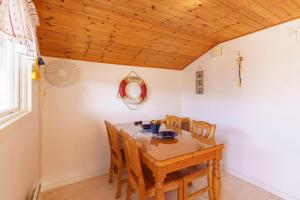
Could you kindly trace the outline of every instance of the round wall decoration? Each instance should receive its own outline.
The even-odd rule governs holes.
[[[48,63],[45,67],[45,76],[47,80],[48,80],[50,84],[59,87],[66,87],[71,86],[78,82],[80,78],[80,73],[79,69],[76,65],[71,62],[62,60],[53,60]]]
[[[134,110],[136,109],[146,100],[147,96],[147,87],[143,79],[134,72],[132,71],[120,82],[118,95],[123,101],[127,107]]]

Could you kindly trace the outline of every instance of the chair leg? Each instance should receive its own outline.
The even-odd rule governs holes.
[[[184,181],[183,184],[183,198],[184,200],[188,200],[188,185],[189,183]]]
[[[209,160],[208,167],[209,169],[207,178],[208,178],[207,182],[208,181],[209,192],[208,190],[209,196],[209,200],[213,200],[214,199],[213,192],[213,182],[212,178],[213,180],[212,173],[213,173],[212,170],[212,164]]]
[[[126,200],[131,200],[132,190],[131,185],[131,181],[130,183],[129,178],[127,178],[127,182],[126,195]]]
[[[112,160],[110,160],[110,168],[109,175],[109,179],[108,183],[112,183],[113,181],[114,166],[114,165]]]
[[[184,198],[184,185],[183,181],[181,181],[178,189],[178,200],[183,200]]]
[[[116,198],[119,198],[121,196],[122,184],[122,164],[119,164],[118,169],[118,176],[117,174],[118,178],[117,185],[117,189]]]

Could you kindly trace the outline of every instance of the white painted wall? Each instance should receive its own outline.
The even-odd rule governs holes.
[[[300,27],[300,19],[292,22],[284,24],[250,35],[221,44],[223,48],[223,57],[213,58],[207,54],[201,57],[184,70],[183,103],[183,114],[198,120],[205,120],[217,124],[217,136],[220,141],[224,142],[226,146],[223,167],[229,172],[247,180],[287,199],[300,199],[300,192],[299,188],[300,180],[300,144],[299,118],[300,112],[300,41],[296,40],[296,34],[290,34],[291,28]],[[205,71],[205,95],[195,95],[195,72],[198,66],[202,66]],[[235,61],[238,49],[245,58],[243,65],[243,87],[238,87],[238,81],[237,66]]]
[[[38,82],[33,82],[33,109],[31,113],[20,119],[8,126],[0,130],[0,200],[24,200],[28,194],[30,194],[33,187],[39,184],[39,165],[40,167],[39,158],[39,124],[38,109],[39,105],[38,101],[39,97],[38,86]]]
[[[81,79],[79,83],[69,88],[59,88],[52,86],[44,79],[42,82],[42,113],[43,135],[42,148],[43,188],[44,190],[108,172],[109,156],[109,150],[106,132],[104,125],[105,119],[114,123],[127,122],[131,122],[135,120],[149,120],[153,119],[164,118],[165,114],[181,114],[182,94],[181,71],[137,67],[121,66],[106,64],[76,61],[69,60],[79,66],[81,73]],[[148,87],[149,93],[149,97],[147,101],[141,109],[136,111],[129,110],[117,96],[119,82],[132,70],[138,73],[144,80]],[[52,58],[47,58],[46,63],[50,61]]]

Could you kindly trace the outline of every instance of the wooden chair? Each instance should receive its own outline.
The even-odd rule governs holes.
[[[209,194],[209,200],[213,200],[212,172],[213,168],[212,165],[212,161],[208,161],[205,163],[203,163],[195,166],[189,169],[183,170],[184,174],[184,200],[190,200],[195,199],[195,197],[199,196],[206,192],[210,193]],[[194,137],[200,140],[213,145],[215,144],[215,139],[214,141],[216,126],[203,121],[192,121],[191,128],[190,132],[191,131]],[[191,194],[188,194],[188,188],[192,183],[194,181],[199,178],[203,177],[207,175],[207,180],[208,186],[197,191]]]
[[[205,141],[211,144],[215,144],[215,135],[216,125],[208,123],[209,122],[201,121],[192,121],[190,132],[192,133],[194,137],[200,140]]]
[[[155,182],[151,171],[145,167],[142,167],[138,147],[135,140],[131,139],[127,133],[122,130],[121,132],[126,159],[128,176],[127,174],[127,187],[126,200],[131,200],[132,189],[137,192],[139,200],[144,200],[155,195]],[[170,173],[166,178],[163,187],[165,192],[177,189],[178,191],[178,200],[183,200],[183,183],[182,176],[178,173]]]
[[[114,172],[117,172],[117,191],[115,197],[118,198],[120,197],[122,188],[122,175],[123,167],[126,167],[125,162],[125,158],[124,151],[120,149],[119,140],[119,136],[118,132],[115,127],[111,124],[109,122],[105,121],[106,128],[107,130],[110,147],[110,152],[111,156],[110,165],[109,179],[109,183],[113,183],[113,178]]]
[[[184,184],[184,200],[192,200],[208,191],[209,200],[213,200],[214,199],[213,194],[213,184],[212,177],[213,169],[212,162],[208,160],[207,165],[205,163],[201,164],[182,170],[183,176],[184,176],[183,180]],[[203,177],[206,176],[207,178],[207,186],[190,194],[188,192],[190,184],[194,181],[199,178]]]
[[[190,125],[190,119],[187,117],[178,117],[174,115],[166,115],[166,117],[164,121],[166,125],[172,127],[181,129],[189,131]]]
[[[166,115],[165,119],[165,123],[167,127],[168,126],[176,128],[180,128],[180,118],[174,115]]]
[[[181,117],[179,123],[179,127],[183,130],[190,131],[190,118],[186,117]]]

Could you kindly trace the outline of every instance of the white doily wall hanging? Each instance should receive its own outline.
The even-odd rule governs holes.
[[[78,67],[73,63],[68,61],[60,60],[53,60],[48,63],[45,67],[45,76],[48,82],[52,85],[59,87],[66,87],[71,86],[77,83],[80,79],[80,72]]]

